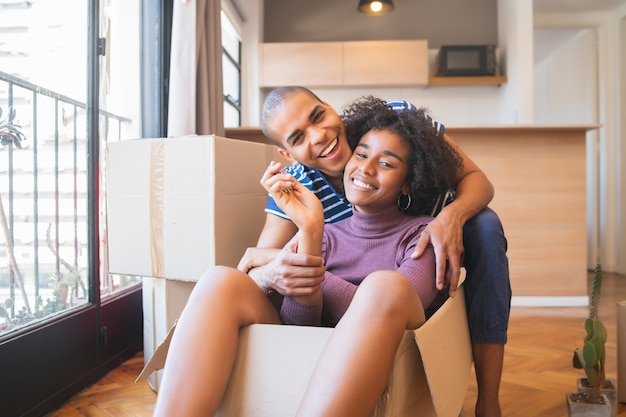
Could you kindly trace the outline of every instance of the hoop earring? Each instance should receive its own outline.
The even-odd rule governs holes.
[[[411,202],[411,198],[410,194],[405,195],[403,194],[402,194],[398,196],[397,204],[400,210],[402,211],[406,211],[410,206],[412,201]],[[406,203],[404,203],[401,201],[402,197],[406,197]]]

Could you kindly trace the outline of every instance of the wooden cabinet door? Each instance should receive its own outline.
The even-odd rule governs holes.
[[[344,85],[374,85],[378,86],[399,85],[426,85],[428,81],[428,46],[426,40],[407,40],[403,41],[364,41],[344,42],[344,61],[343,65],[344,75]]]
[[[343,84],[343,77],[342,42],[300,42],[296,43],[266,43],[261,45],[260,87],[275,87],[285,85],[301,85],[309,87],[336,86]]]

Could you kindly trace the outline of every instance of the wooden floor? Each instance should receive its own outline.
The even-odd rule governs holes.
[[[571,363],[573,349],[580,346],[584,337],[583,323],[588,313],[588,308],[528,308],[514,307],[509,326],[509,341],[506,347],[504,369],[501,388],[501,401],[504,417],[555,417],[566,416],[565,393],[576,390],[576,378],[583,376],[582,371],[573,369]],[[143,358],[140,354],[125,363],[51,415],[51,417],[110,417],[151,416],[156,396],[144,380],[136,384],[134,380],[143,366]],[[608,378],[616,379],[616,302],[626,300],[626,276],[604,273],[601,301],[599,312],[608,332],[606,367]],[[476,391],[476,385],[472,375],[463,411],[463,417],[472,417]],[[626,417],[626,403],[618,406],[618,416]]]

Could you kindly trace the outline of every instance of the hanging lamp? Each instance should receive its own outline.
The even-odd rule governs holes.
[[[359,0],[358,11],[366,14],[376,16],[384,14],[393,10],[394,9],[393,0]]]

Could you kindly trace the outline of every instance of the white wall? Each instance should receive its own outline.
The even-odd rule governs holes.
[[[495,112],[500,115],[499,122],[503,124],[524,124],[528,125],[533,123],[533,91],[532,87],[533,77],[532,67],[533,53],[533,29],[532,0],[498,0],[498,34],[499,44],[504,60],[504,70],[509,80],[502,92],[500,103]]]
[[[534,32],[534,123],[539,124],[569,124],[592,123],[597,123],[598,96],[596,32],[592,29],[562,28],[536,28]]]
[[[333,89],[313,89],[317,94],[339,111],[347,104],[360,96],[373,95],[387,100],[398,99],[405,99],[419,106],[428,108],[432,117],[449,126],[472,125],[488,125],[500,123],[498,112],[500,101],[500,90],[503,87],[493,86],[430,86],[425,88],[412,87],[408,88],[355,88]]]
[[[622,273],[626,273],[626,264],[623,247],[626,242],[626,228],[621,220],[625,217],[624,173],[621,167],[624,160],[623,143],[625,124],[623,113],[626,100],[622,85],[625,81],[624,66],[619,64],[624,55],[624,22],[626,11],[626,5],[612,12],[598,13],[548,14],[535,16],[536,31],[541,29],[544,35],[551,33],[544,41],[556,44],[573,33],[593,33],[594,41],[584,38],[589,35],[569,36],[570,42],[576,45],[570,51],[566,45],[555,49],[552,62],[558,61],[564,71],[562,76],[565,80],[552,77],[551,82],[560,84],[569,81],[572,88],[579,88],[586,80],[576,80],[566,73],[588,70],[589,62],[595,63],[597,94],[595,99],[597,106],[593,119],[602,125],[597,133],[588,135],[588,201],[589,250],[588,267],[592,268],[596,261],[601,261],[603,270]],[[585,110],[589,103],[581,101],[590,99],[583,96],[578,98],[577,114]],[[594,42],[594,56],[585,56],[584,49]],[[560,118],[564,115],[553,111],[551,117]],[[581,53],[575,53],[576,47],[582,47]],[[541,72],[546,70],[538,67]]]
[[[534,120],[536,124],[589,124],[598,123],[599,113],[598,101],[599,97],[597,32],[595,28],[539,27],[534,30]],[[592,268],[598,257],[598,243],[599,211],[597,207],[598,195],[598,131],[592,131],[587,134],[587,227],[588,234],[587,251],[587,265]]]

